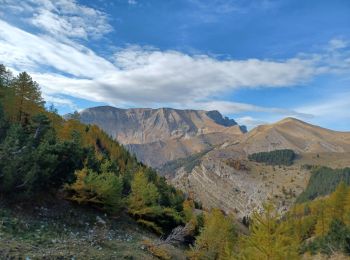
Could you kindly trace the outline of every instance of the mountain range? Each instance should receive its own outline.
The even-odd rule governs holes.
[[[310,177],[310,171],[306,170],[302,165],[322,165],[334,167],[343,167],[350,166],[350,132],[338,132],[312,125],[293,118],[287,118],[273,124],[259,126],[248,132],[246,128],[237,124],[234,120],[223,116],[217,111],[189,110],[182,110],[167,108],[153,109],[145,108],[123,109],[106,106],[86,109],[80,112],[80,120],[85,123],[98,125],[111,136],[121,143],[142,162],[158,169],[159,173],[166,176],[169,182],[203,204],[205,208],[218,207],[227,212],[234,212],[239,218],[249,215],[253,209],[260,208],[265,201],[274,200],[280,211],[285,211],[294,203],[295,199],[305,188]],[[253,153],[274,151],[283,149],[291,149],[298,155],[293,165],[278,167],[249,161],[248,156]]]

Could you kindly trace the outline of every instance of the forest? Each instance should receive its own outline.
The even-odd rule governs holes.
[[[287,166],[292,165],[296,155],[294,151],[289,149],[283,149],[281,150],[276,150],[268,152],[262,152],[250,154],[248,157],[249,160],[254,161],[260,163],[264,163],[268,165],[285,165]]]
[[[75,119],[65,120],[59,116],[53,107],[46,108],[38,85],[25,71],[15,77],[2,65],[0,69],[0,93],[1,97],[0,116],[0,193],[3,198],[11,198],[11,200],[39,200],[49,194],[54,196],[61,192],[66,199],[84,204],[115,214],[125,209],[139,222],[160,234],[182,223],[182,204],[184,200],[184,195],[167,184],[163,177],[158,176],[156,172],[140,163],[120,145],[114,141],[95,125],[84,125]]]
[[[255,211],[246,223],[247,232],[242,232],[234,215],[226,214],[219,209],[199,209],[191,198],[167,184],[165,178],[161,177],[152,169],[140,163],[120,145],[96,126],[83,124],[74,116],[67,120],[61,117],[53,107],[46,107],[38,84],[24,71],[15,77],[5,66],[0,65],[0,198],[10,207],[24,203],[36,205],[37,201],[51,199],[53,204],[60,198],[82,206],[89,207],[116,217],[125,212],[134,219],[138,225],[157,234],[161,242],[157,243],[150,242],[147,247],[151,254],[161,259],[170,259],[168,253],[158,245],[165,243],[178,243],[184,248],[188,259],[299,259],[304,255],[321,253],[327,255],[339,252],[345,255],[350,255],[350,188],[346,185],[348,177],[331,177],[338,180],[323,192],[315,193],[313,186],[321,183],[327,169],[320,169],[314,172],[305,198],[312,200],[297,204],[289,211],[283,215],[267,202],[263,211]],[[249,156],[252,160],[273,164],[290,165],[296,155],[290,149],[267,153],[261,153]],[[349,169],[335,174],[348,176]]]

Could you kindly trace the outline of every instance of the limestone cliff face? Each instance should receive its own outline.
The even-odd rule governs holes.
[[[189,110],[181,110],[168,108],[152,109],[146,108],[124,109],[116,108],[108,106],[102,106],[83,110],[80,114],[81,121],[88,124],[95,124],[99,126],[106,132],[118,141],[123,144],[142,161],[147,164],[155,167],[171,160],[183,157],[212,148],[214,146],[236,138],[246,132],[245,128],[237,124],[234,120],[223,116],[217,111]]]

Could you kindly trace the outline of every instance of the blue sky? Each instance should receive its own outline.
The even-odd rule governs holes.
[[[172,107],[184,109],[216,109],[251,128],[259,124],[273,122],[288,116],[294,117],[335,130],[350,131],[350,1],[346,0],[210,0],[115,0],[105,1],[79,0],[0,0],[0,61],[16,72],[27,70],[40,85],[45,99],[56,106],[61,114],[93,106],[106,104],[121,107]]]

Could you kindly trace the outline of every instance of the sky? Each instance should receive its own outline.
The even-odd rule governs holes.
[[[16,74],[26,70],[39,84],[47,105],[53,104],[63,114],[99,105],[110,105],[122,108],[139,107],[217,110],[251,129],[260,124],[271,123],[286,117],[295,117],[310,123],[340,131],[350,131],[350,0],[344,0],[129,0],[0,0],[0,61]]]

